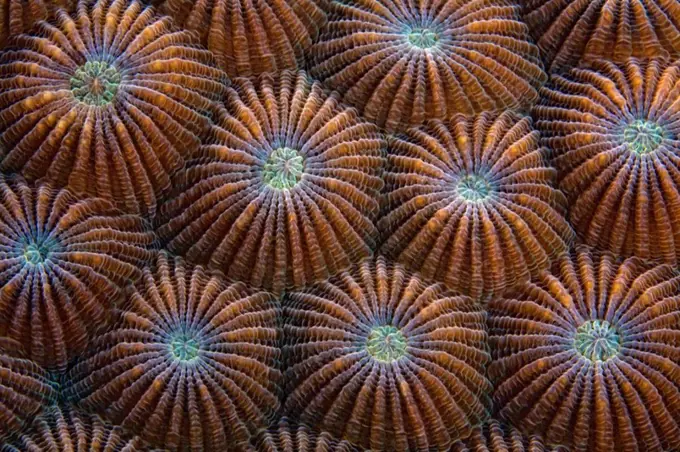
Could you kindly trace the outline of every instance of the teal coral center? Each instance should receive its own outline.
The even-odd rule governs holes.
[[[378,361],[386,363],[391,363],[401,358],[406,355],[407,342],[402,332],[394,326],[389,325],[373,327],[367,339],[366,348],[369,354]]]
[[[200,344],[198,340],[190,334],[183,332],[179,332],[172,335],[170,341],[169,346],[170,352],[173,358],[181,362],[192,362],[198,358],[200,349]]]
[[[302,178],[304,170],[304,160],[297,150],[286,147],[281,147],[272,151],[264,165],[263,170],[263,180],[265,184],[275,189],[282,190],[290,189],[297,185]]]
[[[89,61],[77,68],[70,80],[71,91],[76,99],[83,103],[93,106],[103,106],[112,102],[117,94],[122,78],[121,74],[112,64],[102,61]]]
[[[438,33],[430,29],[426,28],[412,28],[407,35],[409,44],[415,47],[422,49],[429,49],[435,47],[438,43],[440,39]]]
[[[30,265],[33,266],[43,265],[49,258],[55,248],[55,244],[49,240],[37,240],[35,241],[31,241],[24,244],[22,252],[22,256],[25,262]]]
[[[605,320],[591,320],[584,323],[577,328],[574,343],[576,349],[581,356],[593,362],[605,362],[617,355],[621,347],[621,339],[619,334],[615,327]]]
[[[644,155],[649,154],[657,150],[665,137],[664,129],[659,125],[653,122],[646,120],[636,120],[627,125],[623,131],[623,140],[629,150],[635,154],[640,155]]]
[[[487,198],[493,190],[491,184],[483,176],[475,174],[468,174],[460,179],[457,184],[457,193],[465,200],[471,202],[478,202]]]

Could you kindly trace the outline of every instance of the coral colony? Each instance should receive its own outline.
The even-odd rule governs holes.
[[[0,452],[680,452],[680,0],[0,0]]]

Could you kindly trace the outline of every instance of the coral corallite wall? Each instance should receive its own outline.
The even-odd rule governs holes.
[[[0,0],[0,452],[680,452],[680,0]]]

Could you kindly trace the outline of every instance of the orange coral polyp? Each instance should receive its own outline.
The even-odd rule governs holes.
[[[488,413],[488,392],[492,389],[484,374],[488,356],[486,345],[485,316],[478,304],[468,297],[457,295],[438,283],[431,283],[380,256],[366,260],[328,280],[297,291],[285,292],[283,299],[284,358],[288,364],[284,379],[288,384],[288,395],[283,412],[313,427],[372,451],[447,450],[453,441],[467,437],[474,426],[485,420]]]
[[[586,321],[576,329],[574,340],[574,346],[581,356],[594,362],[596,361],[605,362],[617,355],[621,347],[621,339],[616,327],[615,327],[605,320],[594,319]]]
[[[431,49],[437,46],[440,41],[440,36],[436,29],[437,28],[421,27],[416,27],[414,28],[409,28],[407,35],[408,42],[413,46],[422,49]]]
[[[680,152],[680,144],[677,139],[680,129],[680,109],[675,101],[680,85],[679,63],[660,59],[645,61],[630,59],[624,63],[598,62],[586,68],[578,68],[553,76],[550,84],[543,88],[541,101],[534,107],[533,114],[544,143],[551,151],[552,163],[560,172],[560,187],[569,200],[569,219],[582,241],[591,246],[623,256],[636,256],[676,265],[680,260],[680,171],[677,159]]]
[[[174,180],[175,190],[163,206],[157,219],[157,231],[170,251],[186,256],[188,260],[218,268],[228,276],[278,293],[287,288],[299,288],[339,272],[372,253],[378,235],[374,222],[378,215],[385,140],[377,127],[359,117],[355,111],[339,102],[337,93],[328,93],[303,72],[286,71],[275,76],[264,75],[257,80],[239,79],[228,93],[228,100],[219,111],[210,137]]]
[[[583,66],[600,61],[622,62],[631,57],[643,59],[666,57],[677,58],[680,54],[680,30],[677,19],[680,14],[680,6],[676,1],[654,0],[521,0],[524,18],[545,58],[549,72],[556,73],[571,67]]]
[[[472,174],[467,174],[461,177],[456,184],[456,189],[459,195],[468,202],[480,202],[492,195],[494,190],[493,186],[484,175],[470,173]]]
[[[680,274],[670,266],[647,263],[637,258],[619,259],[608,253],[600,254],[580,245],[575,251],[561,257],[552,270],[521,286],[508,297],[495,299],[489,305],[490,343],[494,360],[487,371],[495,384],[494,400],[501,417],[529,435],[541,435],[550,445],[562,444],[576,451],[599,451],[642,450],[653,452],[676,450],[680,445],[680,351],[676,338],[680,335],[680,295]]]
[[[125,211],[154,216],[159,200],[170,190],[170,176],[183,166],[185,156],[199,146],[200,140],[208,130],[213,102],[221,100],[228,82],[227,75],[216,67],[212,54],[199,46],[193,32],[176,30],[171,20],[136,0],[81,0],[74,12],[60,11],[54,20],[39,22],[33,32],[16,37],[11,50],[0,53],[0,171],[19,172],[30,182],[47,181],[61,187],[66,186],[73,192],[106,198]]]
[[[23,257],[26,263],[32,265],[42,265],[47,260],[48,260],[53,251],[60,249],[55,239],[54,241],[49,239],[44,241],[31,241],[23,246]]]
[[[199,356],[201,348],[201,341],[197,338],[195,334],[180,331],[171,334],[169,338],[168,349],[173,359],[183,363],[188,363],[195,362]]]
[[[221,274],[188,264],[182,259],[159,251],[153,265],[145,268],[141,279],[129,292],[128,300],[116,314],[117,324],[98,335],[85,355],[69,372],[64,394],[85,409],[95,412],[160,449],[174,451],[238,452],[246,450],[252,436],[267,426],[279,406],[279,354],[276,297],[266,292],[253,290],[242,283],[228,283]]]
[[[523,108],[537,100],[537,89],[546,79],[537,48],[530,41],[527,27],[518,19],[519,8],[504,0],[450,0],[446,2],[387,0],[381,2],[358,0],[351,2],[330,2],[328,23],[310,50],[311,57],[310,74],[343,94],[343,100],[357,108],[364,117],[391,132],[402,131],[409,126],[422,124],[426,118],[446,119],[456,113],[474,114],[484,111]]]
[[[0,452],[680,452],[680,0],[0,0]]]
[[[86,104],[100,106],[110,104],[116,95],[122,79],[120,72],[112,65],[104,61],[88,60],[86,63],[78,68],[70,80],[70,86],[75,98]]]
[[[662,127],[653,122],[642,119],[633,121],[625,127],[622,133],[624,142],[629,151],[633,152],[638,155],[645,155],[653,152],[660,148],[667,135]]]
[[[548,164],[545,151],[539,144],[539,135],[532,127],[530,120],[510,112],[500,113],[485,113],[470,117],[458,115],[446,122],[428,121],[423,127],[411,129],[391,140],[388,153],[382,216],[378,223],[383,238],[381,251],[391,258],[420,273],[426,278],[441,281],[458,291],[484,300],[528,279],[530,273],[546,269],[558,254],[567,250],[574,234],[564,217],[566,198],[552,186],[557,174]]]
[[[155,237],[144,220],[138,216],[121,212],[108,201],[98,198],[76,197],[66,190],[57,190],[48,185],[31,188],[21,178],[0,178],[0,298],[0,335],[10,335],[21,343],[29,357],[44,367],[59,370],[64,370],[69,361],[84,352],[94,331],[107,326],[112,307],[122,300],[125,285],[141,276],[140,268],[152,257]]]

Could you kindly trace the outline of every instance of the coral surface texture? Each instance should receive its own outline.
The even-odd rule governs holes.
[[[680,0],[0,0],[0,452],[680,452]]]

